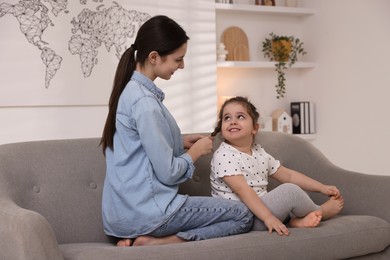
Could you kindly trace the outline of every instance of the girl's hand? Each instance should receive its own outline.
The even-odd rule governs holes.
[[[341,195],[341,194],[337,187],[328,185],[324,185],[324,186],[321,192],[322,193],[325,195],[331,197],[335,197],[333,198],[338,199]]]
[[[280,236],[284,235],[288,236],[289,235],[289,231],[285,225],[277,218],[273,215],[271,215],[265,219],[264,222],[267,227],[268,227],[269,233],[273,233],[272,232],[274,229]]]

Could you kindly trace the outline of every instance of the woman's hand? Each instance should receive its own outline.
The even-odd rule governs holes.
[[[280,236],[284,235],[288,236],[289,235],[289,231],[285,225],[277,218],[273,215],[270,215],[263,220],[265,224],[268,228],[269,234],[270,232],[271,234],[274,229]]]
[[[184,149],[187,149],[191,148],[194,143],[200,139],[206,136],[198,134],[197,134],[195,135],[185,135],[183,138]]]
[[[195,143],[193,143],[187,152],[191,157],[194,163],[199,157],[210,153],[211,151],[212,153],[213,143],[213,138],[210,136],[202,136],[202,138],[198,139],[197,140]]]

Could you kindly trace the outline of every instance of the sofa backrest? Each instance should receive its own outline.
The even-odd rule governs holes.
[[[33,210],[44,216],[51,225],[59,243],[94,242],[103,242],[111,240],[103,233],[101,211],[101,199],[103,183],[105,175],[105,162],[98,139],[80,139],[74,140],[41,141],[0,145],[0,184],[1,196],[8,196],[20,207]]]
[[[0,196],[7,196],[21,207],[33,210],[44,216],[51,225],[59,243],[96,242],[107,242],[113,240],[104,234],[102,225],[101,208],[101,201],[102,191],[105,174],[105,161],[98,138],[86,139],[42,141],[0,145]],[[287,166],[305,172],[305,168],[321,159],[324,160],[323,156],[313,148],[311,144],[299,138],[290,135],[272,132],[265,132],[258,135],[256,139],[267,151]],[[203,196],[210,196],[210,184],[209,180],[210,164],[212,153],[201,158],[195,163],[196,169],[192,180],[189,180],[181,185],[179,192],[185,194]],[[216,139],[214,145],[215,150],[221,142]],[[301,163],[304,159],[307,163]]]

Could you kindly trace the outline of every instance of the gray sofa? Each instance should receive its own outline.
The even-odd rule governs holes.
[[[0,145],[0,259],[12,260],[25,259],[49,260],[62,259],[149,259],[295,259],[390,259],[390,176],[375,176],[348,171],[335,166],[328,160],[310,143],[295,136],[273,132],[262,132],[257,137],[257,141],[286,166],[295,169],[323,182],[338,185],[345,199],[345,207],[339,216],[321,223],[319,227],[311,229],[301,229],[291,228],[291,236],[285,237],[256,231],[240,235],[203,241],[157,246],[119,248],[115,246],[116,239],[103,234],[101,215],[101,198],[103,181],[105,173],[105,162],[97,138],[69,140],[41,141]],[[183,184],[180,189],[181,193],[209,196],[209,173],[210,155],[202,158],[196,162],[197,169],[193,179]],[[326,199],[316,194],[309,194],[316,202],[321,203]]]

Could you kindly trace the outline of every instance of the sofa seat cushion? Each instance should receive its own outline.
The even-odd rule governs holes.
[[[79,260],[84,259],[114,259],[118,260],[125,259],[184,259],[188,260],[195,259],[298,259],[341,259],[359,256],[382,251],[390,244],[390,224],[384,220],[371,216],[363,216],[351,215],[349,216],[339,216],[327,221],[322,222],[318,228],[290,228],[291,234],[283,237],[273,233],[254,231],[244,234],[228,237],[186,243],[157,246],[119,248],[111,244],[98,243],[74,244],[64,244],[59,246],[65,259]]]

